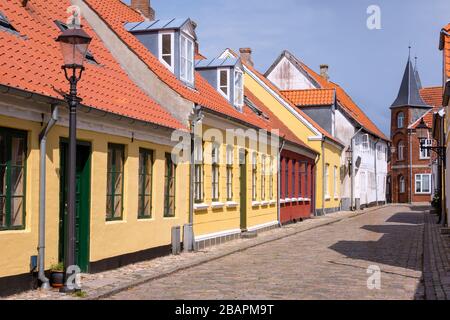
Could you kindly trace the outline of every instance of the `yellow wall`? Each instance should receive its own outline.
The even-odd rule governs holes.
[[[187,164],[181,164],[177,167],[176,180],[176,218],[163,218],[164,152],[171,152],[171,147],[154,144],[105,134],[79,130],[77,134],[79,140],[91,142],[92,151],[91,176],[90,237],[90,261],[93,262],[115,256],[170,244],[171,226],[187,224],[188,202],[188,180],[189,168]],[[42,127],[39,123],[0,116],[0,127],[9,127],[14,124],[13,128],[28,131],[27,183],[26,190],[26,229],[22,231],[0,231],[0,272],[0,277],[25,273],[29,272],[30,256],[37,255],[39,198],[39,152],[38,135]],[[59,172],[60,164],[59,145],[60,137],[67,137],[68,132],[66,128],[55,126],[48,137],[47,156],[46,231],[46,268],[57,262],[59,234],[58,224],[59,218]],[[107,143],[125,144],[124,193],[124,209],[122,221],[106,222],[106,189]],[[155,150],[155,162],[153,170],[153,205],[152,220],[137,220],[138,196],[138,153],[139,147]]]
[[[315,200],[316,210],[321,210],[323,203],[323,192],[322,192],[323,175],[322,162],[324,156],[325,158],[325,163],[329,163],[331,168],[336,166],[340,169],[341,158],[341,152],[340,148],[331,143],[327,142],[324,143],[324,154],[322,154],[322,141],[311,141],[307,139],[310,137],[315,136],[314,132],[301,122],[261,85],[248,74],[246,72],[245,77],[245,87],[249,90],[260,100],[274,113],[282,120],[297,137],[311,148],[319,153],[320,157],[319,161],[316,165],[316,198]],[[340,190],[339,193],[339,198],[335,199],[333,193],[330,199],[325,201],[324,208],[336,208],[340,206]],[[333,181],[332,169],[330,170],[328,186],[330,186],[330,193],[332,193]],[[340,179],[337,186],[340,188]]]
[[[204,199],[203,204],[209,206],[205,209],[195,210],[194,219],[194,233],[196,237],[221,232],[240,229],[241,214],[240,205],[240,179],[239,156],[239,147],[235,144],[233,155],[234,159],[233,172],[233,201],[238,205],[231,207],[227,207],[226,170],[226,142],[220,146],[220,153],[221,162],[219,168],[219,202],[224,204],[224,206],[216,209],[212,209],[212,165],[209,163],[204,163]],[[247,227],[252,227],[271,222],[277,221],[277,210],[276,203],[262,206],[252,206],[252,178],[251,155],[253,151],[247,142],[245,147],[248,154],[246,163],[247,177]],[[262,167],[259,161],[257,167],[258,172],[257,189],[257,200],[261,203],[261,173]],[[211,141],[204,141],[204,157],[206,157],[206,152],[210,152],[211,148]],[[277,177],[275,172],[273,180],[273,192],[274,200],[276,200]],[[269,201],[269,175],[266,176],[266,200]],[[203,125],[203,133],[212,127]],[[266,173],[268,174],[270,165],[266,164]],[[270,148],[266,154],[267,160],[270,155]],[[221,133],[225,139],[226,133],[222,130]],[[275,166],[277,162],[275,154],[274,161]],[[258,154],[260,160],[262,154]]]

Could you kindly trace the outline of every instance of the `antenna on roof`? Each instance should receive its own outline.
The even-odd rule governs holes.
[[[414,69],[417,70],[417,64],[418,58],[416,55],[414,59],[415,59],[415,64]]]
[[[412,49],[411,44],[409,44],[408,49],[409,53],[408,54],[409,59],[411,55],[411,47]]]

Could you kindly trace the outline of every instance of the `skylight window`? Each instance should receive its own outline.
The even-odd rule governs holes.
[[[234,97],[234,105],[238,108],[242,108],[242,107],[244,103],[244,90],[243,75],[242,71],[237,68],[236,67],[234,81],[235,79],[234,90],[235,90]]]
[[[181,79],[191,84],[194,82],[194,46],[193,41],[182,35],[181,38],[181,66],[180,73]]]
[[[174,69],[174,34],[171,32],[167,33],[160,33],[159,36],[159,40],[160,44],[159,45],[160,49],[159,56],[160,61],[164,63],[173,73]]]
[[[17,31],[11,24],[5,15],[1,12],[0,13],[0,27],[2,27],[8,29],[12,31]]]
[[[93,63],[98,64],[98,63],[95,59],[92,53],[88,50],[85,57],[87,61],[89,61]],[[64,31],[68,29],[68,26],[64,23],[60,21],[56,20],[55,23],[61,31]]]
[[[219,92],[223,94],[228,100],[229,96],[229,69],[218,69],[218,80]]]

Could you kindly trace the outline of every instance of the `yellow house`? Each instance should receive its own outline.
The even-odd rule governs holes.
[[[340,180],[341,156],[344,146],[316,123],[304,113],[284,98],[277,88],[254,68],[249,55],[252,50],[246,49],[241,49],[241,59],[243,60],[245,75],[245,87],[249,90],[278,116],[291,131],[301,140],[314,150],[319,153],[320,156],[316,165],[316,186],[315,211],[317,215],[320,215],[333,212],[340,210],[341,200]],[[236,53],[228,48],[220,57],[237,57]]]

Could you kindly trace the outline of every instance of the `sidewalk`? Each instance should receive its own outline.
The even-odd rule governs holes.
[[[292,235],[338,222],[347,219],[371,212],[383,207],[372,208],[354,212],[339,212],[330,214],[322,217],[306,220],[300,223],[288,225],[282,228],[275,229],[259,234],[257,238],[251,239],[240,239],[216,246],[207,248],[194,253],[183,253],[177,256],[172,255],[159,258],[130,265],[117,269],[95,274],[82,274],[82,285],[83,299],[101,299],[152,280],[159,279],[179,271],[186,269],[242,251],[266,243],[278,240]],[[49,291],[41,291],[39,290],[29,291],[6,297],[6,299],[33,300],[43,299],[60,300],[81,299],[75,296],[62,294],[53,289]]]

